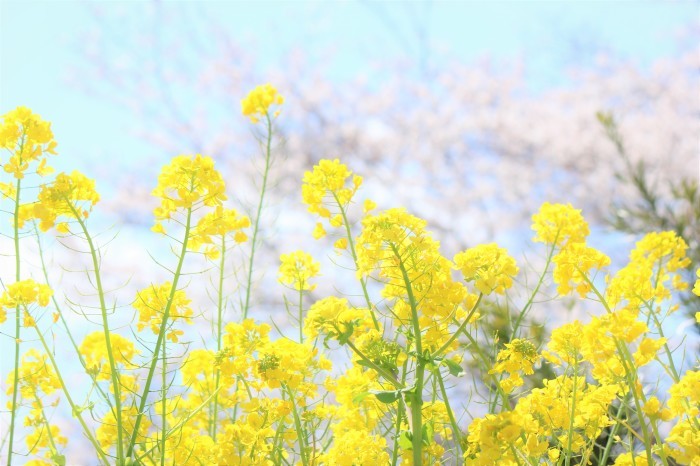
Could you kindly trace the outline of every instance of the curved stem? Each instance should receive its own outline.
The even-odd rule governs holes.
[[[265,156],[265,164],[259,201],[256,213],[251,244],[251,251],[248,266],[248,271],[245,300],[243,307],[243,319],[245,320],[249,312],[253,270],[257,239],[259,231],[260,218],[263,207],[271,161],[272,124],[268,113],[266,114],[267,128],[267,132]]]
[[[186,254],[192,219],[192,209],[191,207],[187,209],[185,225],[184,237],[180,254],[178,258],[178,263],[174,275],[170,293],[164,310],[161,324],[152,357],[146,381],[141,395],[137,414],[126,454],[126,458],[131,458],[133,454],[139,428],[144,415],[150,389],[154,376],[156,367],[159,359],[159,354],[164,341],[167,325],[174,296],[177,290],[177,285],[180,277]]]
[[[357,256],[355,246],[347,216],[345,209],[335,192],[332,192],[334,198],[340,210],[344,226],[345,226],[348,243],[353,260],[355,265],[356,271],[359,269]],[[360,281],[366,303],[372,317],[375,330],[379,330],[380,329],[378,321],[371,302],[367,288],[367,279],[361,276]]]
[[[94,243],[81,214],[70,200],[66,199],[66,203],[70,208],[74,217],[76,218],[84,234],[89,247],[91,257],[93,266],[93,271],[100,304],[102,323],[110,369],[111,380],[113,388],[115,401],[114,413],[117,424],[117,441],[116,450],[118,463],[123,459],[123,439],[122,434],[123,426],[121,417],[122,413],[121,404],[121,388],[112,346],[104,292],[102,284],[100,269],[97,253]]]

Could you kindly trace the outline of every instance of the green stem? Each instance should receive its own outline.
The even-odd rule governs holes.
[[[299,297],[299,333],[300,343],[303,343],[303,283],[300,284]]]
[[[548,253],[546,263],[542,272],[534,289],[527,302],[518,316],[512,330],[512,339],[517,338],[517,334],[516,333],[522,320],[532,306],[541,286],[542,286],[544,279],[553,258],[556,245],[556,241],[560,233],[558,233]]]
[[[466,326],[470,321],[473,315],[481,301],[483,297],[483,293],[480,293],[478,298],[476,302],[462,323],[446,343],[442,345],[434,355],[436,357],[441,356],[444,351],[449,348],[449,347],[456,338],[458,338],[459,334],[465,330]]]
[[[399,266],[406,288],[407,295],[411,309],[412,317],[412,328],[415,341],[416,357],[416,373],[415,390],[411,398],[412,439],[413,457],[413,462],[414,466],[418,466],[422,465],[422,446],[423,442],[422,433],[422,408],[423,402],[422,395],[424,380],[424,375],[426,362],[423,353],[422,342],[417,305],[413,292],[411,282],[401,257],[396,246],[391,243],[391,248],[398,261]]]
[[[332,192],[334,198],[340,210],[342,216],[351,253],[355,265],[356,271],[359,269],[358,261],[356,251],[347,216],[345,209],[335,192]],[[373,305],[372,305],[367,288],[367,279],[361,276],[360,281],[366,303],[372,317],[375,330],[379,330],[380,329],[378,320],[374,311]]]
[[[68,199],[64,199],[71,210],[73,215],[77,220],[84,234],[89,247],[93,266],[94,277],[100,303],[100,308],[108,358],[110,366],[110,372],[115,401],[115,416],[117,424],[117,463],[123,460],[123,439],[122,434],[123,426],[121,416],[122,416],[121,399],[121,388],[115,360],[112,347],[105,299],[105,295],[102,284],[99,262],[98,261],[97,252],[81,213],[77,211],[76,206]]]
[[[138,413],[135,420],[133,429],[126,454],[126,458],[131,458],[133,454],[139,428],[144,415],[150,389],[154,376],[159,357],[159,355],[165,336],[167,325],[174,296],[177,290],[177,285],[180,277],[186,254],[192,219],[192,208],[187,208],[184,236],[182,246],[174,276],[170,294],[164,310],[162,320],[144,388],[140,398]]]
[[[249,311],[254,261],[261,214],[264,203],[264,199],[266,191],[271,159],[272,124],[269,114],[266,114],[267,128],[267,132],[265,156],[265,164],[259,202],[257,207],[251,245],[251,251],[249,259],[246,292],[243,310],[243,319],[246,319]]]
[[[161,433],[161,440],[162,444],[160,450],[160,462],[161,466],[165,465],[166,436],[167,432],[167,397],[166,399],[167,391],[167,355],[166,350],[167,344],[167,340],[163,340],[162,353],[161,392],[162,396],[161,405]]]
[[[14,375],[11,417],[7,463],[8,466],[12,464],[12,459],[16,418],[17,414],[17,402],[19,378],[18,377],[21,334],[20,305],[15,306],[15,324],[14,367]],[[16,179],[16,186],[13,225],[14,233],[15,263],[15,277],[17,283],[21,278],[21,271],[19,241],[19,211],[20,201],[21,179]],[[20,147],[20,155],[23,149],[23,142]]]
[[[226,247],[225,240],[225,235],[222,235],[221,240],[221,254],[219,266],[220,269],[219,273],[217,305],[217,353],[221,351],[222,346],[223,322],[223,290],[224,272]],[[212,439],[216,442],[218,413],[218,392],[220,384],[220,378],[221,372],[219,366],[216,366],[215,386],[216,394],[213,401],[214,405],[213,410],[211,433]]]
[[[442,398],[446,408],[453,432],[453,434],[457,450],[457,457],[460,458],[462,457],[461,443],[461,431],[457,423],[450,405],[449,401],[442,376],[438,368],[438,374],[437,372],[436,377]]]
[[[309,465],[307,448],[305,440],[305,434],[297,408],[293,393],[285,383],[284,387],[284,391],[286,391],[289,397],[292,404],[292,411],[299,444],[301,460],[303,466]]]

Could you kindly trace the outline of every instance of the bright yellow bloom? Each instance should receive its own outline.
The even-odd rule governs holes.
[[[473,282],[478,291],[486,295],[491,293],[504,294],[505,290],[511,287],[513,282],[512,278],[518,273],[518,268],[514,259],[508,255],[507,250],[499,247],[494,243],[477,246],[459,253],[454,258],[455,265],[463,274],[465,281]]]
[[[270,84],[263,84],[255,87],[241,102],[243,115],[248,116],[253,123],[257,123],[260,119],[269,115],[269,110],[272,105],[282,105],[285,99],[278,93],[277,89]],[[274,116],[278,115],[279,111],[276,111]]]
[[[351,337],[355,338],[361,334],[367,332],[373,325],[370,312],[366,309],[351,308],[346,299],[331,296],[315,302],[310,308],[304,322],[304,333],[310,338],[314,338],[319,335],[324,335],[331,338],[343,340]]]
[[[679,270],[690,265],[690,259],[686,257],[686,251],[688,247],[684,240],[671,231],[659,233],[650,233],[637,243],[630,255],[630,262],[623,268],[610,280],[606,293],[606,299],[611,307],[615,307],[620,303],[626,301],[628,306],[637,307],[650,304],[652,300],[659,301],[668,300],[671,296],[671,291],[668,285],[677,290],[687,289],[687,283],[680,278]]]
[[[564,247],[571,243],[577,243],[584,242],[589,233],[589,228],[587,223],[581,214],[581,211],[573,208],[570,204],[552,204],[545,202],[540,208],[539,212],[531,217],[533,222],[532,228],[536,233],[534,240],[536,242],[543,242],[549,244],[555,244],[560,247]]]
[[[557,290],[559,294],[565,295],[575,289],[583,299],[590,290],[593,278],[588,273],[593,269],[600,269],[610,264],[610,258],[596,249],[587,246],[583,243],[572,243],[554,256],[553,260],[554,264],[553,279],[558,286]]]
[[[47,355],[35,349],[29,349],[22,357],[21,364],[19,367],[19,392],[24,399],[31,400],[42,400],[44,395],[50,395],[61,388],[59,380]],[[14,383],[14,372],[11,372],[8,377],[7,390],[7,395],[12,395]]]
[[[334,206],[338,205],[346,207],[362,183],[362,178],[356,175],[352,177],[352,187],[346,187],[346,181],[353,173],[337,159],[331,161],[323,159],[309,171],[305,172],[303,179],[302,192],[302,200],[308,207],[308,211],[330,220],[332,216],[330,210],[326,207],[327,203]],[[338,223],[338,217],[330,224],[337,227],[342,225],[342,215]]]
[[[296,251],[288,254],[282,254],[280,258],[281,264],[279,270],[279,278],[280,283],[289,286],[298,291],[311,291],[317,287],[308,280],[319,275],[320,263],[314,260],[311,255],[302,251]]]
[[[55,225],[59,218],[63,217],[67,220],[84,219],[88,218],[93,206],[101,199],[95,188],[95,182],[78,171],[74,171],[70,174],[62,173],[58,174],[53,182],[43,186],[39,193],[37,202],[23,206],[20,212],[20,227],[27,220],[36,218],[40,221],[39,228],[43,231],[47,231]],[[65,233],[69,230],[65,221],[57,226],[58,230]]]
[[[670,455],[676,460],[677,464],[681,464],[695,466],[699,464],[698,458],[700,458],[700,432],[697,419],[685,417],[673,426],[666,439],[666,443],[672,445]]]
[[[87,370],[95,374],[98,380],[110,380],[111,373],[104,331],[96,331],[87,335],[81,344],[79,350],[85,361]],[[123,366],[124,368],[131,369],[136,367],[133,361],[138,352],[135,347],[133,342],[118,334],[114,333],[110,333],[110,339],[112,354],[115,364]]]
[[[313,238],[318,240],[319,239],[325,237],[327,233],[326,232],[321,222],[317,222],[314,229],[312,233]]]
[[[390,459],[385,438],[373,434],[367,429],[360,430],[344,430],[334,436],[331,448],[321,456],[320,460],[324,465],[331,466],[369,466],[389,464]]]
[[[166,282],[160,285],[152,285],[138,292],[134,305],[139,314],[139,321],[137,325],[137,330],[142,331],[145,327],[149,326],[154,334],[158,334],[163,321],[163,317],[169,304],[168,313],[168,322],[171,323],[180,318],[190,325],[192,322],[193,311],[189,306],[191,302],[187,297],[184,290],[176,290],[173,292],[171,282]],[[178,342],[179,336],[184,333],[171,327],[167,331],[167,338],[174,342]]]
[[[626,452],[619,455],[615,460],[612,466],[649,466],[648,460],[646,455],[634,455],[630,452]]]
[[[0,298],[0,323],[6,322],[6,310],[18,307],[24,307],[25,311],[28,306],[35,303],[42,307],[46,307],[48,305],[53,292],[49,286],[44,284],[40,284],[31,279],[26,279],[9,285]]]
[[[214,161],[209,157],[198,154],[194,155],[180,155],[173,158],[169,164],[163,167],[158,178],[158,184],[152,192],[153,195],[160,198],[162,204],[154,209],[156,223],[153,229],[158,232],[164,232],[161,222],[165,220],[170,220],[173,214],[179,210],[185,211],[202,206],[214,207],[219,206],[226,200],[225,189],[225,184],[221,175],[214,167]]]
[[[523,385],[523,380],[518,372],[528,375],[534,374],[533,366],[539,358],[536,348],[530,341],[522,339],[515,339],[505,345],[505,349],[498,352],[496,365],[488,372],[494,374],[505,372],[509,372],[509,377],[500,381],[501,386],[505,393],[509,393],[516,387]]]
[[[700,296],[700,268],[698,268],[697,272],[696,270],[696,275],[698,278],[695,282],[694,287],[692,291],[695,295]]]
[[[672,412],[677,416],[686,415],[690,417],[697,417],[700,413],[700,371],[695,370],[693,371],[687,371],[680,380],[679,382],[671,386],[669,393],[670,397],[668,401],[668,405]]]
[[[9,150],[11,154],[9,161],[3,165],[5,172],[13,174],[15,178],[21,179],[32,161],[39,161],[39,165],[36,171],[40,176],[50,173],[51,169],[46,166],[46,154],[56,154],[56,143],[51,128],[51,124],[41,119],[41,117],[25,107],[19,107],[3,115],[0,124],[0,148]]]
[[[221,237],[230,233],[234,233],[234,241],[239,242],[243,242],[248,238],[241,230],[250,226],[250,219],[246,216],[240,216],[235,209],[226,209],[221,205],[217,205],[214,211],[208,213],[201,218],[191,232],[188,245],[191,250],[196,251],[200,249],[203,245],[208,245],[207,256],[213,259],[217,256],[221,242]],[[161,231],[157,231],[163,233],[162,224],[158,224]]]
[[[46,458],[51,458],[51,451],[54,450],[51,440],[47,431],[46,425],[43,423],[34,428],[25,440],[29,454],[36,454],[41,450],[49,450],[44,453]],[[56,444],[65,447],[69,441],[65,436],[61,435],[60,428],[55,425],[49,425],[50,436]]]

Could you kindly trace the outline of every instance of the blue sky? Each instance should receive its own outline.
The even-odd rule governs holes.
[[[306,52],[312,56],[332,47],[335,51],[329,71],[333,79],[348,78],[367,68],[370,61],[402,55],[420,57],[416,31],[422,27],[433,46],[444,52],[432,55],[434,61],[445,55],[467,64],[487,55],[497,62],[527,57],[529,81],[535,90],[566,83],[564,67],[587,62],[595,50],[606,49],[643,64],[649,64],[659,57],[674,54],[678,49],[677,32],[691,23],[698,25],[700,14],[697,2],[409,2],[376,2],[362,1],[340,2],[159,2],[160,14],[175,14],[174,26],[185,29],[191,27],[199,11],[214,16],[233,37],[256,48],[261,72],[276,63],[292,44],[303,43]],[[96,157],[115,157],[114,141],[119,139],[120,153],[143,154],[153,149],[138,141],[125,140],[124,136],[138,121],[120,107],[85,96],[64,79],[70,66],[79,66],[75,43],[90,28],[109,26],[114,37],[129,33],[118,20],[97,25],[88,11],[98,3],[109,13],[123,12],[128,19],[141,16],[155,8],[152,2],[4,1],[0,2],[0,113],[25,104],[52,122],[62,154],[71,153],[72,167],[85,168],[84,163]]]

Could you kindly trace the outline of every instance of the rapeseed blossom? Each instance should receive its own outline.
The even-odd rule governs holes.
[[[26,220],[35,219],[39,220],[39,227],[41,231],[47,231],[55,225],[59,218],[66,218],[55,227],[61,233],[69,233],[68,221],[73,220],[83,221],[89,216],[93,206],[99,201],[100,197],[95,188],[95,181],[75,170],[71,174],[62,173],[58,174],[53,182],[42,186],[36,202],[22,206],[19,217],[20,228]]]
[[[320,268],[320,264],[309,254],[302,251],[295,251],[288,254],[282,254],[280,258],[279,279],[280,283],[287,285],[298,291],[311,291],[315,289],[316,285],[309,282],[310,279],[318,276]]]
[[[209,157],[198,154],[194,155],[180,155],[173,158],[170,163],[163,167],[158,177],[158,183],[152,194],[160,199],[160,205],[153,210],[156,221],[153,230],[160,233],[166,232],[161,222],[168,220],[178,211],[185,212],[204,206],[209,207],[215,207],[221,205],[226,198],[225,191],[225,184],[221,175],[214,167],[214,161]]]
[[[152,285],[138,292],[134,302],[134,306],[139,313],[139,318],[136,330],[140,331],[149,326],[154,334],[158,334],[167,308],[169,322],[173,322],[179,319],[184,320],[188,325],[192,323],[193,310],[189,306],[191,302],[187,297],[184,290],[172,290],[172,282],[166,282],[159,285]],[[167,331],[167,338],[175,343],[179,341],[179,337],[185,332],[170,327]]]
[[[243,116],[248,116],[253,123],[257,123],[262,117],[270,117],[270,107],[274,105],[282,105],[285,99],[280,95],[275,87],[270,84],[263,84],[255,87],[241,102],[242,112]],[[279,113],[279,109],[272,116],[276,117]]]
[[[473,282],[479,292],[487,295],[493,293],[504,294],[506,289],[512,287],[513,279],[518,273],[518,268],[514,259],[508,255],[507,250],[499,247],[494,243],[477,246],[459,253],[453,259],[456,266],[462,273],[466,282]]]
[[[20,106],[2,116],[2,121],[0,125],[0,147],[11,152],[10,160],[3,165],[4,171],[13,175],[17,179],[22,179],[29,166],[30,162],[40,161],[35,173],[41,176],[51,173],[52,169],[46,165],[46,154],[55,155],[57,143],[51,130],[51,124],[41,119],[39,115],[33,113],[29,108]]]
[[[564,247],[571,243],[579,243],[584,242],[590,231],[587,223],[581,214],[581,211],[573,208],[570,204],[552,204],[544,202],[538,212],[532,216],[533,223],[532,228],[536,233],[534,240],[536,242],[543,242],[549,244],[554,244],[559,247]]]

